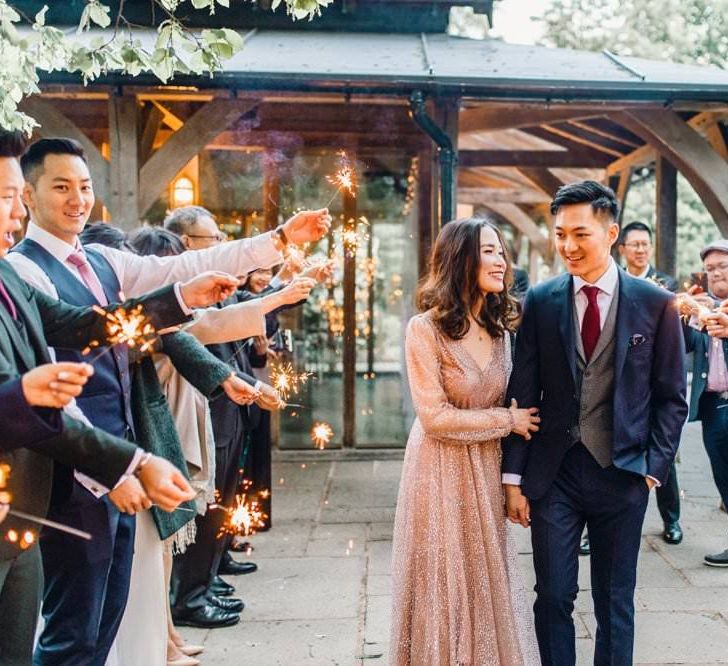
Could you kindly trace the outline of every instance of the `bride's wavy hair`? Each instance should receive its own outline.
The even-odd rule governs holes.
[[[452,339],[459,340],[467,334],[470,326],[468,315],[478,301],[482,301],[478,312],[473,312],[474,319],[494,338],[501,337],[505,331],[514,332],[519,318],[519,304],[508,292],[513,280],[512,265],[503,236],[495,224],[486,218],[478,217],[449,222],[441,229],[430,255],[428,274],[421,282],[416,294],[416,305],[420,312],[432,310],[435,324],[441,332]],[[480,242],[481,229],[488,227],[494,230],[503,249],[506,262],[505,288],[502,292],[486,294],[484,299],[478,285],[478,275],[481,261]]]

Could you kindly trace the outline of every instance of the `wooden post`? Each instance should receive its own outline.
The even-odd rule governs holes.
[[[344,247],[343,303],[344,315],[343,350],[343,416],[344,430],[342,440],[342,447],[347,448],[355,447],[356,411],[355,401],[356,397],[356,249]],[[347,190],[342,190],[343,199],[344,229],[356,229],[356,199]]]
[[[268,231],[278,226],[280,211],[280,182],[279,165],[275,158],[275,153],[271,154],[270,152],[266,151],[263,156],[263,208],[265,227]]]
[[[658,157],[656,161],[656,268],[674,277],[676,273],[677,238],[677,170],[669,161],[662,157]]]
[[[109,135],[111,151],[109,199],[108,206],[112,223],[127,231],[136,228],[139,223],[139,169],[138,104],[135,96],[112,96],[109,100]]]

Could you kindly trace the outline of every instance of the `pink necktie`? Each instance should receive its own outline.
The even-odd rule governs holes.
[[[77,249],[66,259],[69,263],[76,267],[81,278],[84,283],[94,296],[99,304],[103,306],[109,304],[102,286],[98,278],[90,266],[82,249]]]
[[[3,303],[7,309],[12,319],[15,320],[17,319],[17,311],[15,305],[6,288],[2,280],[0,280],[0,299]]]
[[[600,314],[597,299],[600,289],[594,286],[585,286],[581,288],[587,298],[588,304],[583,319],[581,331],[582,339],[586,360],[589,361],[597,344],[601,331]]]

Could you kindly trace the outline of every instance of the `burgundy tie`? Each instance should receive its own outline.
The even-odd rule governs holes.
[[[597,299],[600,289],[594,286],[583,286],[582,291],[587,296],[588,304],[584,316],[581,329],[582,341],[587,362],[590,360],[599,338],[601,330],[600,317],[600,313]]]
[[[76,249],[66,260],[76,267],[81,278],[84,283],[94,296],[99,304],[103,306],[109,304],[102,286],[98,278],[90,266],[82,249]]]
[[[0,280],[0,300],[8,311],[10,315],[13,320],[17,320],[17,310],[15,305],[2,280]]]

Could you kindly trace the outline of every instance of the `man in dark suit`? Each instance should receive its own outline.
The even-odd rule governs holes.
[[[650,489],[666,480],[687,411],[685,399],[685,363],[680,322],[670,293],[618,270],[609,253],[618,236],[618,205],[614,192],[594,180],[562,186],[552,203],[556,247],[568,272],[530,289],[525,299],[522,323],[517,336],[515,361],[506,399],[540,410],[541,430],[530,441],[513,434],[503,442],[503,478],[509,519],[531,528],[536,581],[535,623],[542,663],[547,666],[575,665],[575,633],[572,614],[577,591],[578,545],[585,524],[591,538],[591,581],[597,627],[594,663],[598,666],[626,666],[632,663],[634,632],[634,590],[643,519]]]

